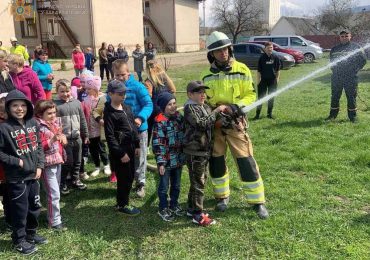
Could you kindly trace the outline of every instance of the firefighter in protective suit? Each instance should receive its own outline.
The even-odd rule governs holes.
[[[330,54],[330,61],[333,62],[353,52],[357,52],[357,53],[346,59],[335,64],[331,68],[333,73],[331,79],[331,106],[330,113],[326,120],[332,120],[337,117],[339,110],[339,104],[340,98],[344,88],[347,99],[347,111],[348,117],[351,122],[356,122],[356,113],[357,109],[356,104],[357,90],[358,80],[357,73],[365,66],[366,62],[365,54],[358,44],[351,42],[351,34],[349,30],[342,30],[340,33],[340,44],[332,48]]]
[[[246,131],[246,123],[245,116],[240,109],[256,101],[256,94],[253,85],[253,81],[251,73],[246,65],[235,60],[233,56],[230,39],[224,33],[215,31],[208,38],[206,43],[208,52],[207,57],[210,63],[210,68],[203,72],[201,77],[205,84],[210,88],[206,90],[208,104],[214,107],[221,105],[229,105],[233,114],[224,114],[221,121],[217,122],[214,131],[214,139],[213,150],[210,162],[210,173],[215,197],[217,201],[216,210],[225,211],[228,205],[230,192],[229,183],[230,176],[226,164],[226,152],[228,146],[236,163],[238,171],[244,187],[247,202],[252,205],[260,218],[268,218],[268,212],[265,206],[264,185],[260,175],[258,166],[253,156],[253,149],[251,141]]]

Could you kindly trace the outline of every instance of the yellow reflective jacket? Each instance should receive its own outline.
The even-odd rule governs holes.
[[[246,65],[235,60],[233,60],[231,64],[231,71],[226,72],[221,71],[217,73],[213,73],[210,69],[208,69],[202,73],[201,78],[206,86],[211,88],[206,90],[207,98],[208,102],[213,106],[224,104],[235,104],[239,106],[246,106],[252,103],[256,100],[256,94],[255,90],[253,86],[253,79],[250,71]]]
[[[16,54],[20,55],[25,59],[23,60],[28,61],[29,57],[28,51],[27,50],[24,46],[20,45],[15,46],[17,47],[12,46],[10,49],[10,53],[12,54]]]

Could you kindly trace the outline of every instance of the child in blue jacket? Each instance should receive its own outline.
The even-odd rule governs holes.
[[[52,82],[54,78],[53,71],[51,66],[48,62],[48,55],[46,51],[47,50],[39,49],[41,50],[36,50],[36,56],[38,57],[34,62],[32,66],[33,71],[36,73],[43,87],[46,97],[47,101],[48,100],[52,99]]]

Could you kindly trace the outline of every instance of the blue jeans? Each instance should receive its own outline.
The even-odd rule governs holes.
[[[181,178],[182,166],[181,168],[171,169],[166,169],[164,175],[160,177],[159,185],[158,189],[159,205],[159,209],[161,210],[168,207],[168,194],[169,183],[170,185],[170,208],[174,208],[174,207],[178,206],[178,200],[180,192],[180,188]]]

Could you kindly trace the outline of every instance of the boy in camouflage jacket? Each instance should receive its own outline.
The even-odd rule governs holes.
[[[203,212],[204,189],[207,177],[208,162],[211,154],[212,146],[212,134],[217,115],[221,112],[227,112],[228,106],[222,105],[212,111],[210,107],[204,103],[206,98],[205,89],[209,89],[200,81],[191,81],[187,87],[187,93],[189,98],[184,107],[185,134],[184,141],[184,152],[186,155],[187,166],[189,170],[190,188],[188,198],[188,210],[187,215],[193,217],[193,223],[203,226],[207,226],[215,223],[216,222]]]

